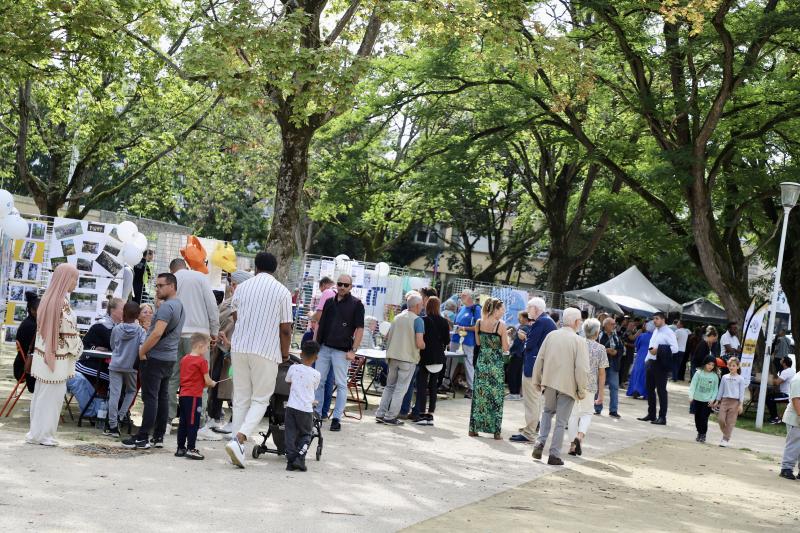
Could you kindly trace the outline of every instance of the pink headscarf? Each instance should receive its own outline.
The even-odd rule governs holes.
[[[65,297],[74,288],[80,274],[76,267],[67,263],[63,263],[54,270],[50,283],[40,303],[37,316],[37,328],[45,343],[45,362],[52,372],[55,368],[55,358]]]

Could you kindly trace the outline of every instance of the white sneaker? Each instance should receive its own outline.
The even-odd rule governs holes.
[[[171,423],[167,423],[166,426],[164,434],[164,436],[170,435],[171,431]]]
[[[244,461],[245,463],[245,455],[244,446],[237,441],[239,440],[235,438],[231,439],[225,447],[227,453],[230,458],[232,463],[240,468],[245,468]]]
[[[222,434],[216,433],[210,428],[207,425],[198,431],[197,435],[197,439],[204,441],[220,441],[224,438]]]
[[[48,439],[43,440],[38,444],[40,444],[44,446],[53,447],[59,446],[59,442],[51,438],[46,438]]]
[[[208,430],[212,430],[221,426],[223,424],[219,421],[211,418],[210,417],[204,427],[210,429]]]
[[[729,445],[729,441],[723,438],[720,442],[719,446],[722,447],[728,447]]]
[[[213,432],[224,434],[230,434],[232,431],[232,422],[228,422],[223,427],[222,425],[215,427],[211,428]]]
[[[512,401],[517,401],[521,400],[521,396],[517,394],[508,394],[507,396],[506,394],[505,400]]]

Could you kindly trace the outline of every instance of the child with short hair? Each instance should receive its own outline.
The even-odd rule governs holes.
[[[692,403],[696,427],[698,434],[695,441],[702,443],[706,442],[706,437],[708,426],[708,421],[711,411],[711,407],[717,395],[718,391],[719,377],[715,370],[716,360],[711,354],[704,359],[704,366],[697,371],[692,378],[689,390],[689,396]]]
[[[185,355],[180,363],[179,421],[176,457],[184,457],[195,460],[203,460],[204,456],[196,449],[196,441],[202,410],[202,395],[204,387],[213,388],[218,384],[210,378],[209,371],[209,366],[204,354],[208,352],[210,345],[210,337],[203,333],[193,333],[190,338],[191,353]]]
[[[286,470],[290,471],[299,470],[304,472],[308,469],[305,464],[305,456],[312,436],[313,420],[313,406],[316,390],[319,385],[321,377],[320,373],[312,367],[317,358],[320,347],[316,341],[307,341],[302,344],[301,351],[302,364],[295,364],[290,366],[285,379],[291,386],[289,399],[286,405],[285,416],[285,443],[287,463]]]
[[[715,406],[719,408],[718,416],[718,420],[723,436],[719,446],[728,447],[730,439],[738,417],[743,411],[744,396],[747,385],[740,373],[740,364],[738,358],[732,356],[726,364],[730,372],[722,377],[720,385],[715,402]]]
[[[108,426],[103,431],[104,435],[116,438],[120,438],[119,423],[127,414],[136,394],[137,388],[137,372],[135,365],[138,360],[139,349],[146,337],[146,332],[137,322],[140,312],[140,306],[135,302],[127,302],[123,308],[123,322],[114,326],[111,333],[111,343],[112,353],[109,370]],[[120,398],[123,385],[125,389],[125,396],[120,404]]]

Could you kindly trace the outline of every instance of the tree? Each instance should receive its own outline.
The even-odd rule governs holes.
[[[24,0],[11,10],[17,14],[4,24],[16,24],[22,14],[33,14],[36,25],[26,31],[22,43],[16,47],[0,42],[10,53],[0,66],[11,75],[6,84],[4,121],[0,123],[0,130],[13,139],[15,147],[16,189],[29,192],[42,213],[53,216],[65,205],[68,216],[82,218],[90,209],[123,192],[151,167],[185,141],[222,99],[208,88],[166,75],[162,69],[162,57],[171,57],[179,52],[191,25],[160,2],[148,1],[119,3],[111,1],[99,3],[51,6],[51,2]],[[129,38],[133,30],[166,44],[167,52],[158,53]],[[11,33],[18,28],[5,28]]]

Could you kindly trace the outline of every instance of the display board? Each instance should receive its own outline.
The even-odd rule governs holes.
[[[17,327],[27,314],[25,292],[39,292],[45,275],[46,240],[47,236],[47,222],[36,218],[28,220],[28,235],[23,239],[18,239],[11,241],[10,252],[9,256],[4,258],[3,278],[8,281],[4,295],[6,302],[4,321],[6,327],[4,340],[13,342],[16,338]]]

